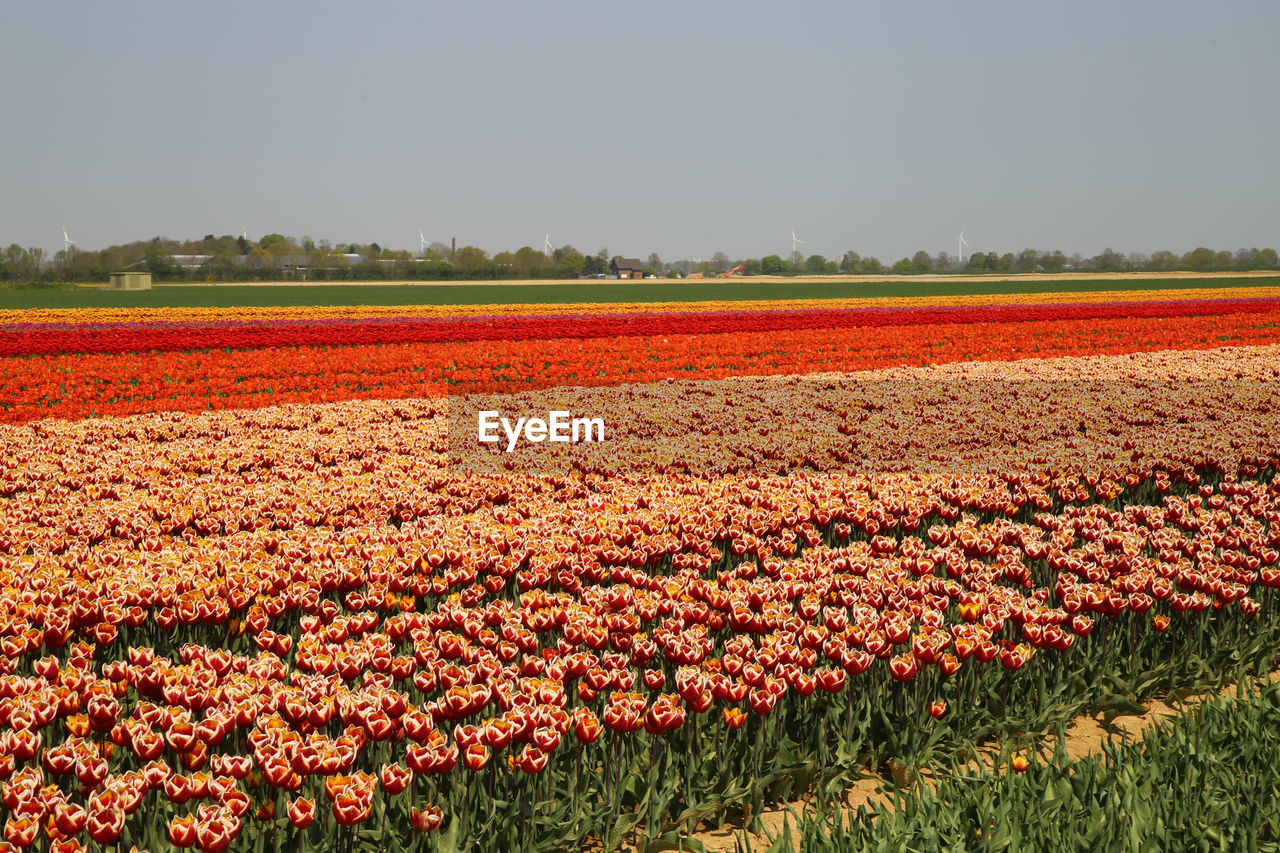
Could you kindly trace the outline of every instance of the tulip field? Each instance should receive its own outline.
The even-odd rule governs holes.
[[[798,801],[835,805],[854,780],[870,775],[902,787],[986,744],[1027,744],[1077,716],[1137,713],[1150,696],[1182,696],[1247,675],[1271,673],[1280,649],[1280,288],[729,303],[423,307],[0,310],[0,770],[4,849],[415,850],[699,850],[698,832],[717,825],[756,827],[765,805]],[[509,453],[475,440],[476,408],[599,413],[608,424],[603,444],[525,445]]]

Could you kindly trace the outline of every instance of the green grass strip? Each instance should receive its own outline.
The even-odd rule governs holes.
[[[23,309],[128,307],[149,308],[300,306],[564,304],[588,302],[617,303],[831,299],[992,294],[1069,293],[1106,291],[1280,286],[1280,276],[1126,279],[1106,278],[1053,281],[1030,278],[1011,281],[979,281],[960,276],[941,281],[825,281],[773,279],[699,280],[626,282],[454,284],[426,283],[399,284],[242,285],[231,284],[176,286],[160,285],[148,291],[116,292],[76,286],[0,287],[0,308]]]

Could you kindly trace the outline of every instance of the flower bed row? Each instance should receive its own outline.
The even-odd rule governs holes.
[[[600,302],[482,305],[460,305],[258,306],[216,307],[41,309],[0,310],[0,327],[17,330],[36,324],[136,324],[215,323],[227,320],[267,323],[283,319],[304,320],[384,318],[388,317],[451,318],[473,316],[523,316],[527,315],[749,311],[833,309],[838,310],[899,307],[982,306],[1083,303],[1150,302],[1280,297],[1280,287],[1251,286],[1238,287],[1026,293],[1016,295],[985,293],[932,296],[851,297],[845,298],[713,301],[650,302],[638,303]]]
[[[129,325],[0,329],[0,357],[72,353],[114,353],[311,346],[535,340],[539,341],[672,335],[763,334],[815,329],[862,329],[888,327],[1028,323],[1068,320],[1080,322],[1125,319],[1248,315],[1280,318],[1280,298],[1125,303],[891,308],[848,310],[675,312],[584,315],[490,316],[438,319],[387,318],[357,321],[327,320],[301,323],[285,320],[256,326],[228,320],[225,324],[165,327]]]
[[[150,412],[260,407],[265,405],[429,396],[482,391],[512,391],[563,385],[613,385],[673,378],[705,378],[861,370],[904,365],[1207,348],[1280,342],[1280,327],[1272,314],[1258,313],[1176,318],[1081,320],[792,331],[548,341],[514,341],[278,348],[263,350],[44,356],[0,359],[0,422],[19,423],[42,418],[77,418]]]

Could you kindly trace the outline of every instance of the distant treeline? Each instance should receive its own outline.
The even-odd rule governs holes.
[[[0,282],[107,282],[110,273],[128,269],[150,271],[156,281],[227,282],[297,279],[317,281],[559,279],[608,274],[613,259],[606,247],[588,255],[567,244],[546,252],[529,247],[493,254],[472,245],[457,248],[434,242],[415,255],[407,251],[385,249],[377,244],[333,244],[269,234],[254,242],[242,237],[206,235],[202,240],[177,241],[158,238],[86,252],[72,246],[49,257],[43,249],[9,245],[0,256]],[[921,251],[892,263],[850,251],[838,259],[796,253],[788,258],[775,254],[736,261],[720,251],[710,258],[663,262],[657,253],[650,253],[644,263],[646,275],[673,277],[692,274],[713,275],[741,266],[741,275],[910,274],[952,272],[1171,271],[1235,271],[1280,269],[1276,250],[1251,248],[1228,252],[1201,247],[1180,255],[1170,251],[1125,255],[1108,249],[1093,257],[1027,249],[1017,253],[976,252],[961,259],[944,252],[934,255]]]

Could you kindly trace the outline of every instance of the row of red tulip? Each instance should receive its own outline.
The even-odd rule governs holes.
[[[0,328],[0,357],[76,353],[113,353],[313,346],[573,339],[786,332],[813,329],[849,329],[1001,323],[1034,323],[1065,320],[1084,321],[1268,314],[1280,314],[1280,300],[1271,297],[1215,300],[1042,305],[1014,304],[999,306],[779,310],[625,313],[394,319],[324,320],[304,324],[289,320],[254,324],[235,322],[140,326],[130,323],[107,325],[96,323],[80,327]]]

